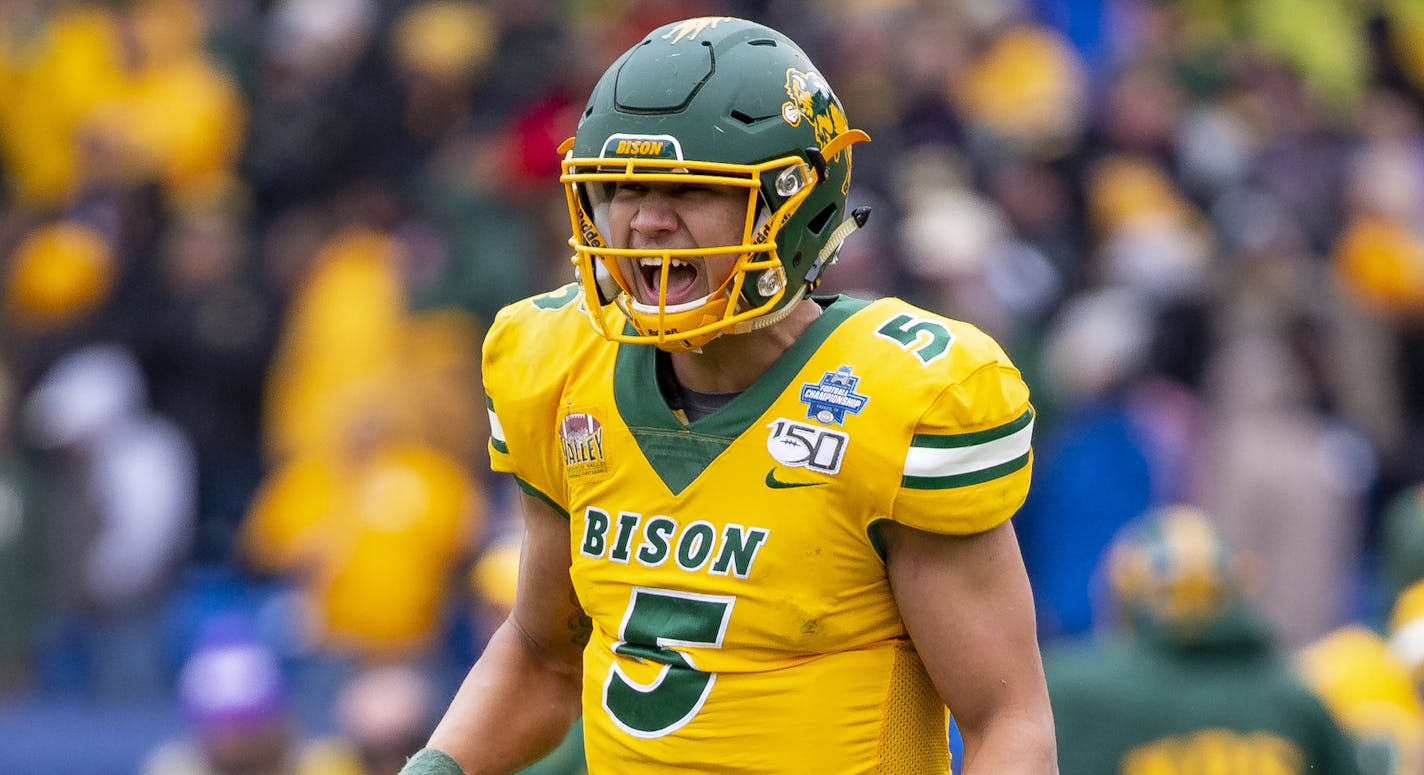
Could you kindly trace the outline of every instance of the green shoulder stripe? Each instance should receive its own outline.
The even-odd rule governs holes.
[[[980,431],[956,434],[918,434],[914,436],[905,461],[902,486],[913,489],[942,489],[977,485],[1012,473],[1029,464],[1034,416],[1031,407],[1013,420],[997,427]]]
[[[517,476],[513,476],[516,482],[521,491],[543,502],[552,508],[565,519],[569,519],[569,514],[565,509],[556,503],[553,499],[524,480]]]

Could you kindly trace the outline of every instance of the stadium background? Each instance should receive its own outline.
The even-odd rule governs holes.
[[[1300,648],[1343,622],[1381,623],[1396,592],[1380,558],[1421,558],[1384,540],[1386,514],[1424,510],[1412,488],[1424,480],[1424,6],[1410,0],[488,0],[116,0],[0,2],[0,730],[0,772],[130,773],[159,742],[187,734],[215,704],[294,718],[301,735],[351,734],[365,722],[351,689],[377,664],[419,679],[408,718],[440,706],[508,597],[513,493],[484,467],[486,424],[477,357],[482,327],[502,304],[571,279],[556,153],[601,68],[655,24],[697,14],[736,14],[763,21],[801,41],[873,143],[857,148],[852,204],[874,206],[871,225],[847,245],[825,288],[862,295],[893,294],[983,327],[1002,341],[1036,390],[1038,482],[1017,524],[1037,593],[1044,644],[1088,633],[1104,619],[1097,560],[1115,529],[1149,507],[1178,500],[1204,505],[1262,564],[1261,596],[1287,647]],[[233,642],[249,645],[280,668],[268,694],[213,699],[181,678],[197,657]]]

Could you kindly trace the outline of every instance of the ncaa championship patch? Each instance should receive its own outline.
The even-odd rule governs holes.
[[[559,436],[567,477],[571,479],[593,475],[608,474],[609,468],[605,453],[602,423],[591,414],[584,412],[571,412],[562,419],[559,426]]]
[[[803,383],[799,399],[807,405],[807,417],[825,425],[844,424],[847,414],[859,414],[871,399],[868,395],[857,393],[855,389],[861,377],[853,376],[851,366],[842,365],[835,372],[826,372],[818,383]]]

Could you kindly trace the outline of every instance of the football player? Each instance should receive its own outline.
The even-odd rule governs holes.
[[[1391,604],[1387,622],[1348,622],[1316,640],[1297,653],[1297,663],[1306,681],[1322,698],[1339,723],[1352,735],[1360,749],[1358,757],[1367,775],[1424,775],[1424,616],[1424,485],[1414,485],[1390,497],[1382,513],[1380,534],[1381,586]]]
[[[1191,506],[1172,504],[1126,525],[1107,551],[1107,573],[1120,626],[1112,637],[1055,645],[1046,656],[1050,691],[1057,720],[1061,772],[1065,775],[1211,773],[1223,775],[1359,775],[1353,746],[1318,698],[1296,674],[1247,595],[1253,574],[1243,555],[1227,545],[1206,514]]]
[[[1056,771],[1052,722],[1035,635],[1031,594],[1010,522],[1029,485],[1034,412],[1020,374],[995,342],[975,328],[893,299],[812,298],[811,293],[868,211],[847,211],[852,145],[870,138],[850,126],[828,84],[794,42],[763,25],[726,17],[689,19],[654,30],[607,68],[562,153],[578,282],[503,309],[489,330],[484,353],[493,467],[513,475],[524,492],[525,532],[517,600],[407,774],[509,772],[554,746],[582,713],[589,771],[596,773],[705,772],[948,773],[947,706],[962,729],[969,775],[1028,775]]]

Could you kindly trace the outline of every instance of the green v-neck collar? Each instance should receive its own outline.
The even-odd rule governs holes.
[[[837,296],[831,300],[822,313],[753,385],[715,412],[684,425],[673,412],[658,389],[656,374],[656,348],[651,345],[619,345],[614,372],[614,395],[618,412],[631,432],[644,456],[671,492],[678,495],[707,468],[715,458],[767,410],[811,357],[838,326],[871,302],[846,296]]]

